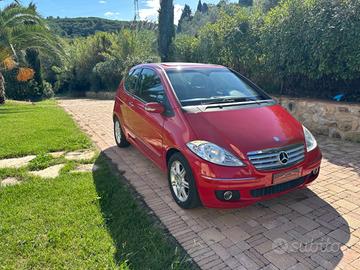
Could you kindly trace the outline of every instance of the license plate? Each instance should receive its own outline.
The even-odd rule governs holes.
[[[273,184],[277,184],[286,182],[291,180],[295,180],[296,178],[300,177],[300,168],[297,169],[285,172],[277,173],[278,174],[273,174]]]

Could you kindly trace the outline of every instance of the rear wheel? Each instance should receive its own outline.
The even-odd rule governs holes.
[[[179,153],[174,153],[170,158],[168,164],[168,178],[170,190],[173,197],[177,204],[181,207],[187,209],[198,207],[200,204],[200,202],[196,186],[195,180],[193,176],[192,171],[186,159],[183,155]]]
[[[114,133],[115,141],[118,147],[125,147],[129,146],[129,142],[127,141],[124,133],[121,127],[120,121],[119,121],[117,117],[115,117],[114,120]]]

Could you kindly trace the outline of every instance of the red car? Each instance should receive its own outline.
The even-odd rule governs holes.
[[[245,206],[261,200],[277,196],[298,188],[304,187],[317,178],[322,155],[312,134],[275,101],[247,78],[230,69],[222,66],[206,64],[174,63],[144,64],[133,67],[118,88],[113,112],[115,141],[119,147],[126,147],[131,143],[163,170],[167,172],[171,194],[181,208],[192,208],[201,204],[207,207],[233,208]]]

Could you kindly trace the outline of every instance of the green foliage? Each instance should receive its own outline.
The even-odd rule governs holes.
[[[78,37],[86,37],[94,34],[98,32],[117,32],[122,29],[135,29],[140,28],[150,30],[155,29],[156,25],[150,22],[135,22],[112,20],[94,17],[78,18],[60,18],[48,17],[46,21],[54,32],[59,35],[65,37],[71,38]]]
[[[59,60],[62,54],[61,44],[48,28],[44,21],[37,12],[35,5],[31,3],[29,6],[25,7],[17,3],[14,3],[0,10],[0,68],[3,68],[4,59],[11,58],[16,61],[17,65],[22,66],[22,65],[29,66],[35,70],[35,78],[28,83],[17,82],[12,75],[10,84],[6,84],[3,86],[0,82],[0,101],[4,100],[5,88],[11,85],[8,96],[14,98],[26,98],[35,100],[44,96],[43,81],[41,73],[41,68],[40,57],[48,57]],[[9,76],[4,76],[6,80]]]
[[[44,98],[49,98],[54,96],[54,91],[53,93],[52,86],[48,82],[44,81],[40,84],[38,82],[35,78],[28,81],[22,82],[17,80],[18,67],[10,71],[6,71],[4,74],[7,90],[6,94],[8,98],[18,100],[25,100],[38,101]]]
[[[181,32],[181,25],[182,25],[184,21],[190,21],[192,18],[192,12],[190,8],[186,3],[185,5],[182,12],[181,16],[179,20],[177,30],[176,28],[178,34],[179,33]]]
[[[176,61],[193,62],[200,62],[200,57],[199,52],[200,54],[199,45],[199,39],[193,36],[181,34],[177,36],[173,45],[173,54]]]
[[[180,61],[197,61],[223,64],[233,68],[243,73],[265,88],[272,91],[301,96],[331,97],[338,93],[345,93],[348,100],[360,100],[360,31],[360,2],[356,0],[307,0],[303,1],[291,0],[284,0],[278,5],[278,1],[272,0],[256,1],[255,8],[244,8],[225,3],[210,7],[210,13],[216,13],[215,22],[210,20],[209,15],[196,13],[192,19],[181,24],[182,34],[176,38],[174,48],[176,59]],[[186,31],[190,29],[196,32]]]
[[[217,6],[212,5],[208,4],[210,5],[207,5],[207,12],[204,13],[200,12],[195,12],[195,14],[188,19],[180,20],[178,25],[178,29],[177,32],[183,34],[187,34],[193,36],[195,36],[199,31],[202,27],[208,23],[214,23],[218,20],[219,16],[219,11]]]
[[[37,49],[32,48],[28,48],[27,50],[26,48],[26,53],[25,58],[28,65],[35,73],[34,75],[34,79],[40,87],[41,85],[42,87],[43,80],[41,66],[41,62],[39,57],[39,53]]]
[[[253,4],[253,0],[239,0],[239,5],[245,7],[252,6]]]
[[[77,38],[68,42],[65,47],[67,58],[63,67],[54,67],[53,70],[57,74],[56,91],[64,92],[65,91],[79,92],[91,90],[99,91],[103,90],[114,91],[128,69],[134,62],[139,63],[150,61],[158,61],[156,54],[156,36],[154,31],[146,30],[132,31],[127,28],[117,33],[96,33],[95,35],[84,38]]]
[[[159,24],[158,43],[158,49],[161,60],[165,62],[170,60],[171,56],[170,57],[171,45],[172,41],[175,35],[175,28],[173,23],[174,21],[174,11],[173,0],[160,0],[159,20]]]
[[[267,12],[271,9],[277,6],[281,1],[282,0],[254,0],[253,3],[253,4],[256,8],[260,8],[263,12]]]

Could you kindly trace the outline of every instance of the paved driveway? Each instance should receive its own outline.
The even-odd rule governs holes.
[[[59,103],[68,111],[99,147],[124,173],[125,177],[142,196],[144,200],[193,259],[203,269],[355,269],[360,269],[360,145],[323,138],[318,138],[324,157],[320,175],[318,179],[310,188],[293,192],[287,195],[245,208],[232,210],[198,209],[184,211],[173,202],[167,184],[166,176],[133,147],[122,149],[115,148],[112,132],[112,101],[103,101],[80,99],[78,100],[63,100]]]

